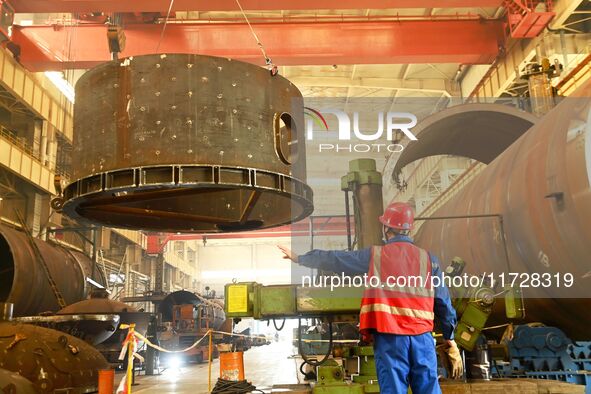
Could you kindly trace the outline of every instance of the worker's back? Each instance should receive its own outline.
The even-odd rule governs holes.
[[[434,291],[431,281],[431,264],[428,252],[408,242],[390,242],[383,246],[373,246],[368,274],[370,286],[365,290],[360,315],[360,330],[367,332],[376,331],[382,333],[405,335],[414,335],[430,332],[433,328],[433,318]]]

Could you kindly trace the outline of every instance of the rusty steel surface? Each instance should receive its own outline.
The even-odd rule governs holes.
[[[536,123],[538,119],[534,115],[506,105],[473,103],[454,106],[439,112],[418,123],[413,132],[418,136],[418,141],[412,141],[405,148],[398,159],[392,174],[395,180],[401,169],[412,162],[429,156],[442,155],[451,155],[467,157],[488,164],[505,150]]]
[[[120,316],[116,314],[73,314],[69,315],[43,316],[31,316],[15,318],[16,321],[23,323],[36,325],[60,331],[81,339],[92,345],[97,345],[105,341],[114,334],[119,325]]]
[[[151,314],[146,312],[140,312],[135,308],[122,302],[105,298],[99,295],[92,297],[98,293],[94,293],[90,298],[68,306],[57,312],[57,315],[62,316],[95,315],[111,314],[119,316],[118,322],[119,324],[115,326],[116,330],[110,332],[108,336],[102,340],[97,348],[106,354],[120,351],[121,345],[127,334],[127,330],[123,330],[118,328],[120,324],[135,324],[135,330],[141,334],[145,334],[147,330]],[[85,327],[85,332],[80,334],[91,337],[102,326],[98,326],[91,321],[87,321]],[[109,356],[109,361],[115,361]],[[111,327],[104,327],[110,331]],[[103,331],[103,337],[107,334]]]
[[[90,314],[95,313],[106,314],[126,312],[137,312],[137,309],[131,306],[119,301],[106,298],[95,298],[91,296],[91,298],[69,305],[62,309],[56,313],[61,315],[66,314],[72,315],[79,314]]]
[[[124,341],[129,331],[125,329],[118,328],[111,336],[96,346],[97,350],[111,363],[115,364],[119,364],[118,356]],[[144,336],[146,334],[152,313],[135,311],[133,312],[129,311],[127,312],[119,312],[118,315],[120,318],[120,324],[135,324],[135,330]]]
[[[425,222],[416,238],[417,243],[437,254],[445,265],[456,255],[467,261],[467,271],[474,274],[511,272],[520,273],[573,273],[574,285],[569,288],[564,283],[547,287],[530,285],[524,292],[527,321],[538,321],[559,327],[574,339],[588,338],[591,319],[586,311],[591,303],[589,290],[591,283],[589,260],[591,253],[591,107],[591,83],[587,82],[574,96],[565,99],[495,160],[448,202],[434,213],[432,217],[470,215],[497,214],[502,216],[503,228],[498,218],[472,218],[433,220]],[[508,253],[506,258],[503,245],[503,229]]]
[[[98,378],[98,370],[108,368],[108,364],[102,355],[95,349],[84,341],[61,332],[41,327],[15,322],[0,322],[0,367],[9,371],[16,372],[33,383],[38,392],[47,393],[59,392],[78,393],[96,391]]]
[[[27,379],[14,372],[9,371],[5,369],[0,369],[0,392],[7,394],[37,394],[38,392],[33,384]]]
[[[282,76],[272,77],[266,69],[230,59],[196,55],[170,54],[140,56],[107,63],[88,71],[77,83],[74,122],[73,182],[65,190],[65,212],[73,218],[116,227],[175,232],[215,232],[238,231],[272,227],[305,218],[313,211],[312,191],[306,184],[303,103],[301,92]]]
[[[25,233],[5,226],[0,226],[0,302],[14,303],[14,316],[28,316],[48,311],[54,312],[59,310],[59,305],[50,287],[47,277],[30,244]],[[92,263],[90,259],[81,253],[50,244],[38,239],[34,239],[65,301],[69,304],[85,299],[90,290],[86,278],[91,277]],[[97,268],[92,279],[104,285],[105,281]]]
[[[142,334],[146,332],[150,317],[150,313],[146,312],[141,312],[129,305],[119,301],[106,298],[93,298],[91,295],[91,298],[69,305],[57,312],[57,315],[64,315],[73,316],[83,314],[85,315],[96,314],[100,315],[105,314],[115,314],[120,317],[119,324],[125,324],[136,323],[136,330]]]
[[[57,312],[58,315],[66,315],[73,316],[83,314],[115,314],[120,317],[119,324],[125,324],[136,323],[136,330],[142,334],[146,332],[150,317],[150,313],[146,312],[140,312],[135,308],[124,303],[118,301],[107,299],[94,299],[90,298],[68,306]],[[117,338],[109,338],[109,342],[112,339],[117,341]]]

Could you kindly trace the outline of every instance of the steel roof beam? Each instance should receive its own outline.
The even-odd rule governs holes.
[[[298,23],[263,23],[253,25],[268,54],[277,65],[385,64],[440,63],[485,64],[494,61],[504,42],[502,21],[474,19],[470,20],[389,21]],[[169,23],[160,43],[163,24],[138,24],[125,26],[126,47],[121,56],[133,56],[154,53],[159,45],[159,53],[195,53],[232,58],[264,66],[264,59],[247,25],[242,23]],[[95,24],[81,24],[74,26],[14,26],[12,40],[21,47],[20,61],[28,69],[34,71],[62,70],[66,68],[88,68],[109,60],[110,56],[107,43],[107,26]]]
[[[378,9],[401,8],[461,8],[500,7],[503,0],[294,0],[284,1],[262,0],[242,0],[241,4],[245,10],[289,10]],[[71,13],[96,12],[167,12],[170,5],[170,0],[34,0],[20,1],[12,0],[10,2],[18,13],[54,13],[67,12]],[[172,11],[239,11],[235,0],[200,1],[190,0],[176,0],[173,4]]]
[[[299,87],[317,87],[340,88],[372,88],[386,90],[413,91],[418,91],[444,94],[445,96],[449,97],[455,94],[459,94],[456,87],[448,80],[442,79],[422,79],[408,80],[389,78],[355,78],[351,79],[346,77],[318,77],[290,76],[289,80]]]

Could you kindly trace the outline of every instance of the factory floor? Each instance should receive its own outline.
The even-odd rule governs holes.
[[[297,370],[301,359],[293,358],[294,349],[291,342],[273,342],[268,345],[252,348],[244,353],[245,375],[246,379],[265,393],[310,393],[305,389],[296,384],[305,382]],[[490,382],[480,381],[466,384],[458,381],[448,381],[442,383],[442,390],[444,394],[580,394],[585,394],[585,387],[553,381],[525,379],[496,379]],[[132,393],[151,394],[176,393],[189,394],[202,394],[209,393],[208,386],[208,363],[184,365],[175,370],[166,370],[157,376],[145,376],[141,375],[136,377],[137,384],[133,386]],[[219,375],[219,358],[212,362],[212,386],[214,386]],[[116,378],[116,385],[121,378],[121,373]],[[302,381],[297,382],[300,376]]]
[[[298,383],[296,360],[290,357],[293,347],[291,342],[273,342],[268,345],[252,348],[244,353],[245,373],[245,378],[258,388],[269,393],[274,384],[293,384]],[[132,393],[150,394],[175,393],[197,394],[208,393],[208,363],[183,365],[178,371],[167,370],[158,376],[142,376],[136,377],[136,385],[132,388]],[[219,360],[215,359],[212,364],[212,386],[219,376]]]

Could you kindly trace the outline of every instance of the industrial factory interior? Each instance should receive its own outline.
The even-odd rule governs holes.
[[[591,394],[591,0],[0,0],[0,394],[162,393],[403,394]]]

